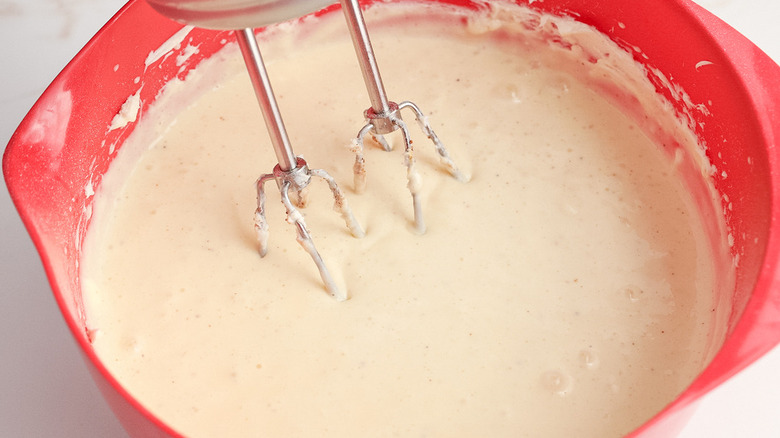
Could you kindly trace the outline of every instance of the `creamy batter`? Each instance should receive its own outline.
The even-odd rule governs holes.
[[[294,28],[281,29],[260,41],[293,145],[312,167],[326,169],[339,181],[367,235],[353,239],[335,211],[326,185],[314,181],[304,214],[320,252],[350,299],[340,303],[325,293],[313,263],[298,245],[271,183],[267,205],[271,231],[269,255],[260,259],[254,239],[255,179],[276,164],[239,52],[233,46],[179,87],[173,86],[142,119],[101,186],[82,262],[85,306],[96,352],[132,395],[182,434],[198,437],[390,437],[621,436],[643,423],[681,392],[709,360],[719,339],[712,312],[718,257],[675,163],[629,116],[636,108],[615,107],[568,67],[580,65],[573,51],[555,51],[495,17],[470,18],[465,26],[445,13],[433,21],[385,4],[371,10],[372,36],[390,98],[418,102],[470,181],[461,184],[443,171],[428,140],[411,124],[428,231],[422,237],[412,231],[412,211],[398,137],[393,153],[367,147],[368,186],[363,195],[353,193],[349,143],[363,123],[362,111],[369,105],[342,18],[309,24],[305,35]]]

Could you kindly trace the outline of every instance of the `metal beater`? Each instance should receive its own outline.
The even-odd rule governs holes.
[[[265,215],[265,183],[274,179],[281,193],[281,200],[287,211],[287,222],[296,226],[297,240],[313,259],[327,291],[339,301],[345,300],[347,295],[339,289],[315,246],[303,217],[290,198],[290,191],[295,192],[299,207],[305,203],[305,189],[314,177],[323,179],[328,185],[334,197],[336,210],[340,213],[353,236],[364,237],[364,231],[354,217],[342,192],[333,178],[323,169],[310,169],[304,159],[295,155],[288,137],[252,27],[265,25],[303,15],[328,5],[333,0],[217,0],[204,2],[199,0],[147,0],[151,6],[164,15],[177,21],[212,29],[234,29],[278,162],[271,173],[262,175],[257,181],[257,209],[254,217],[260,255],[265,257],[268,247],[269,228]],[[364,137],[370,134],[387,152],[392,149],[383,136],[400,129],[405,144],[404,161],[407,168],[408,187],[413,199],[415,228],[421,234],[425,229],[419,193],[421,182],[415,167],[412,143],[407,126],[401,117],[400,110],[407,108],[412,110],[421,129],[432,141],[443,165],[458,180],[465,181],[465,177],[457,168],[420,109],[414,103],[407,101],[397,104],[387,99],[358,0],[340,0],[372,105],[364,113],[367,122],[352,143],[356,158],[354,169],[355,191],[362,192],[365,187]]]
[[[367,122],[353,141],[353,150],[356,155],[354,170],[355,190],[359,193],[365,189],[365,176],[364,139],[369,133],[387,152],[392,149],[383,136],[400,129],[404,142],[404,163],[407,168],[407,186],[412,196],[413,202],[415,229],[420,235],[426,231],[419,194],[421,186],[421,179],[415,168],[412,142],[406,123],[401,119],[400,110],[407,108],[412,110],[421,129],[433,143],[442,163],[450,174],[461,182],[465,182],[466,178],[451,159],[448,152],[431,127],[427,119],[417,105],[409,101],[404,101],[399,104],[388,100],[358,0],[340,0],[368,92],[371,106],[363,112]]]
[[[235,33],[270,136],[271,142],[278,161],[272,173],[262,175],[257,182],[257,199],[258,205],[255,215],[255,225],[261,258],[267,254],[269,228],[265,216],[265,183],[274,179],[281,193],[281,200],[287,211],[287,222],[295,225],[297,232],[297,240],[312,258],[319,271],[326,289],[339,301],[346,300],[346,295],[337,286],[314,244],[302,215],[290,200],[289,194],[290,190],[295,192],[300,204],[304,203],[304,190],[314,176],[326,181],[335,199],[334,208],[340,212],[353,236],[360,238],[364,236],[364,232],[354,217],[343,194],[334,179],[323,169],[310,169],[303,158],[295,155],[286,132],[257,43],[252,29],[246,28]]]

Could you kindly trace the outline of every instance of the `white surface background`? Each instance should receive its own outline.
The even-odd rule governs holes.
[[[78,438],[127,436],[102,399],[91,379],[53,299],[37,255],[11,202],[3,180],[0,192],[0,437],[49,437]],[[0,144],[5,145],[18,124],[46,86],[88,40],[123,4],[125,0],[0,0]],[[685,438],[702,437],[780,437],[780,348],[776,348],[761,360],[708,395],[681,436]],[[776,0],[697,0],[700,4],[722,18],[743,33],[780,63],[780,3]]]

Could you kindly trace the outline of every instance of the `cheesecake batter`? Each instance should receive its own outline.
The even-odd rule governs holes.
[[[350,299],[340,303],[325,293],[309,256],[299,247],[271,183],[267,205],[271,231],[269,255],[260,259],[254,237],[255,179],[276,164],[239,52],[231,44],[182,84],[172,84],[139,122],[100,187],[82,261],[84,299],[94,347],[108,368],[138,400],[183,435],[197,437],[410,437],[621,436],[648,420],[687,386],[711,357],[722,335],[711,310],[721,282],[715,271],[724,256],[713,249],[712,226],[704,223],[680,171],[680,150],[695,157],[693,139],[679,138],[677,162],[657,141],[672,131],[653,130],[627,116],[643,111],[603,97],[592,70],[582,73],[577,51],[559,49],[516,21],[438,9],[379,5],[366,14],[390,98],[418,102],[470,181],[462,184],[443,171],[428,140],[411,124],[428,232],[421,236],[413,232],[411,207],[399,139],[392,153],[367,144],[368,185],[361,196],[352,191],[350,139],[358,132],[368,102],[349,38],[339,15],[302,26],[277,29],[260,41],[293,145],[313,168],[326,168],[340,184],[367,236],[353,239],[333,208],[328,186],[314,181],[304,213],[320,253]],[[653,115],[677,126],[673,113]]]

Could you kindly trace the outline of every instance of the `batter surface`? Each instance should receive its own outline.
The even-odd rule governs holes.
[[[412,209],[398,137],[392,153],[367,143],[368,186],[362,196],[352,192],[352,155],[347,146],[360,127],[368,102],[346,29],[325,19],[302,36],[294,27],[259,42],[270,48],[265,58],[294,147],[313,168],[325,168],[338,180],[367,236],[353,239],[335,211],[326,185],[314,181],[304,214],[319,250],[350,299],[341,304],[325,293],[313,263],[296,242],[272,183],[269,187],[270,250],[264,260],[258,256],[253,227],[256,178],[276,164],[255,99],[236,47],[226,47],[226,60],[199,67],[219,72],[216,86],[172,87],[144,117],[120,154],[147,149],[138,162],[119,159],[100,190],[82,264],[86,310],[97,354],[134,396],[176,430],[193,437],[393,437],[621,436],[651,417],[690,383],[712,354],[713,255],[701,222],[670,158],[620,109],[558,67],[556,55],[493,24],[479,30],[451,18],[423,21],[413,13],[403,20],[374,20],[372,36],[390,98],[415,100],[430,116],[432,125],[471,180],[460,184],[440,168],[432,146],[406,113],[415,142],[428,232],[420,237],[412,232]],[[165,99],[187,108],[172,118]],[[374,7],[367,17],[381,17],[387,5]]]

